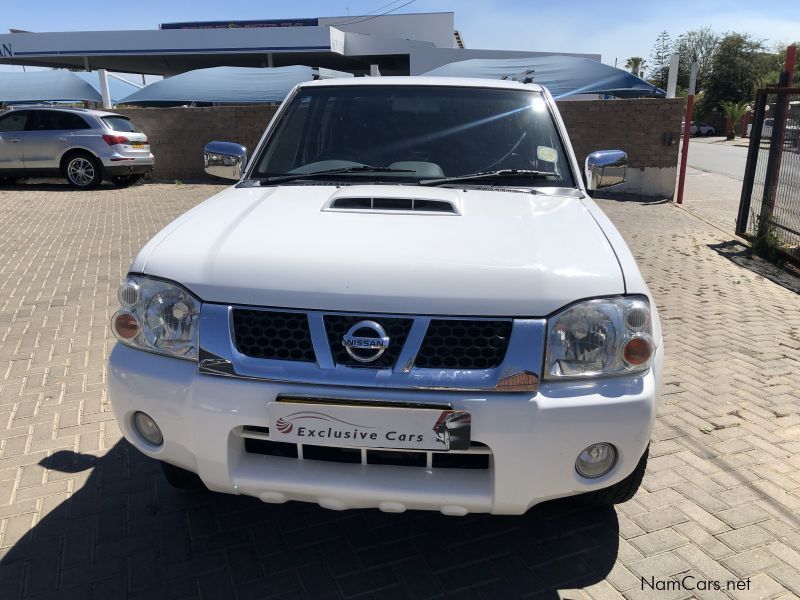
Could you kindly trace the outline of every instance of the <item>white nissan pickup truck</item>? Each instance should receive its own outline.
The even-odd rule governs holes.
[[[574,494],[599,505],[626,501],[637,491],[645,470],[663,362],[662,332],[653,299],[624,240],[587,192],[624,182],[627,156],[616,149],[592,153],[580,169],[552,96],[538,84],[497,80],[409,77],[367,77],[301,83],[285,99],[250,158],[239,144],[212,142],[205,149],[206,172],[238,181],[173,221],[141,249],[118,293],[121,306],[111,323],[118,342],[109,358],[109,392],[115,415],[128,442],[160,462],[169,481],[178,487],[201,483],[212,491],[255,496],[266,502],[307,501],[333,510],[374,507],[390,513],[422,508],[456,516],[470,513],[521,514],[537,503]]]

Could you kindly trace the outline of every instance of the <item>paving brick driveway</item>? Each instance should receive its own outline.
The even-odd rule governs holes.
[[[178,493],[167,486],[157,466],[122,441],[106,400],[104,362],[113,340],[107,324],[116,307],[115,291],[135,251],[165,223],[219,188],[214,186],[153,184],[125,190],[108,189],[79,193],[60,186],[29,185],[16,189],[0,188],[0,598],[192,598],[459,597],[510,598],[524,596],[582,598],[725,598],[724,592],[675,589],[673,575],[696,587],[701,580],[749,582],[749,590],[729,592],[733,598],[799,597],[800,588],[800,297],[728,261],[711,247],[731,238],[674,205],[600,202],[627,237],[660,306],[668,351],[665,384],[644,487],[634,500],[614,510],[587,510],[566,501],[539,506],[523,517],[448,517],[427,513],[385,515],[376,511],[332,512],[304,504],[266,505],[251,499],[203,493]],[[666,590],[642,589],[642,578]]]

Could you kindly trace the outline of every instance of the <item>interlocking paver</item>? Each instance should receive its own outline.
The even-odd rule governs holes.
[[[648,532],[656,531],[667,527],[671,527],[689,519],[686,515],[673,506],[657,508],[638,516],[633,519],[638,525]]]
[[[630,543],[638,549],[644,556],[649,556],[677,548],[688,543],[687,539],[674,529],[670,528],[666,528],[629,539]]]
[[[739,528],[761,522],[770,518],[769,514],[754,504],[751,504],[729,509],[717,513],[717,517],[726,523],[731,527],[735,528]]]
[[[734,551],[696,523],[692,521],[688,521],[677,525],[676,524],[675,529],[694,543],[694,545],[701,549],[716,560],[733,555]]]
[[[768,573],[773,579],[777,581],[791,592],[787,592],[794,597],[800,597],[800,571],[782,564],[780,565],[769,569]]]
[[[741,577],[747,577],[764,571],[780,564],[780,560],[769,551],[767,547],[761,547],[731,556],[725,559],[723,563],[729,570]]]
[[[116,288],[134,254],[162,226],[222,186],[156,184],[79,193],[48,183],[0,189],[0,594],[10,600],[42,593],[67,597],[118,598],[214,598],[329,597],[432,598],[447,594],[480,598],[515,597],[537,593],[550,598],[743,598],[800,596],[800,365],[800,296],[722,257],[714,247],[734,238],[689,212],[728,227],[730,219],[698,208],[700,196],[690,188],[713,179],[694,177],[688,189],[687,210],[668,204],[599,200],[630,245],[659,305],[667,351],[662,393],[647,475],[638,497],[614,511],[591,511],[570,502],[548,503],[516,518],[473,516],[457,519],[427,513],[386,515],[373,511],[330,512],[305,504],[264,505],[254,499],[172,491],[154,464],[122,441],[105,392],[105,359],[114,342],[107,325],[116,308]],[[641,580],[686,576],[718,579],[751,577],[750,589],[736,593],[649,589]]]

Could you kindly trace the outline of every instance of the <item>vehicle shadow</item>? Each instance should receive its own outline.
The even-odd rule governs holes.
[[[583,587],[603,580],[616,562],[620,529],[614,509],[588,509],[571,500],[542,504],[520,517],[474,515],[458,518],[418,510],[394,516],[374,510],[335,512],[302,502],[268,506],[255,499],[200,491],[177,491],[169,487],[156,463],[122,440],[101,457],[60,451],[41,461],[51,479],[92,470],[82,487],[38,522],[25,536],[0,557],[0,598],[232,598],[249,599],[283,597],[327,598],[366,597],[430,598],[454,595],[473,598],[558,597],[557,590]]]

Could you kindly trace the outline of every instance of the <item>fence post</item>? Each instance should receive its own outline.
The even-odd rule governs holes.
[[[767,94],[765,90],[758,90],[755,105],[753,112],[753,120],[746,164],[743,180],[739,209],[736,224],[736,234],[742,236],[746,235],[751,202],[752,192],[757,164],[766,105]]]
[[[789,96],[784,90],[791,86],[797,47],[793,45],[787,48],[785,70],[781,75],[779,84],[776,90],[776,100],[770,148],[765,177],[764,193],[757,234],[757,241],[762,242],[768,233],[769,226],[774,210],[775,200],[780,174]]]
[[[783,135],[785,115],[783,96],[779,87],[774,90],[776,94],[775,113],[773,119],[772,133],[770,139],[770,146],[765,175],[764,190],[756,237],[759,244],[767,236],[773,213],[782,156]]]

